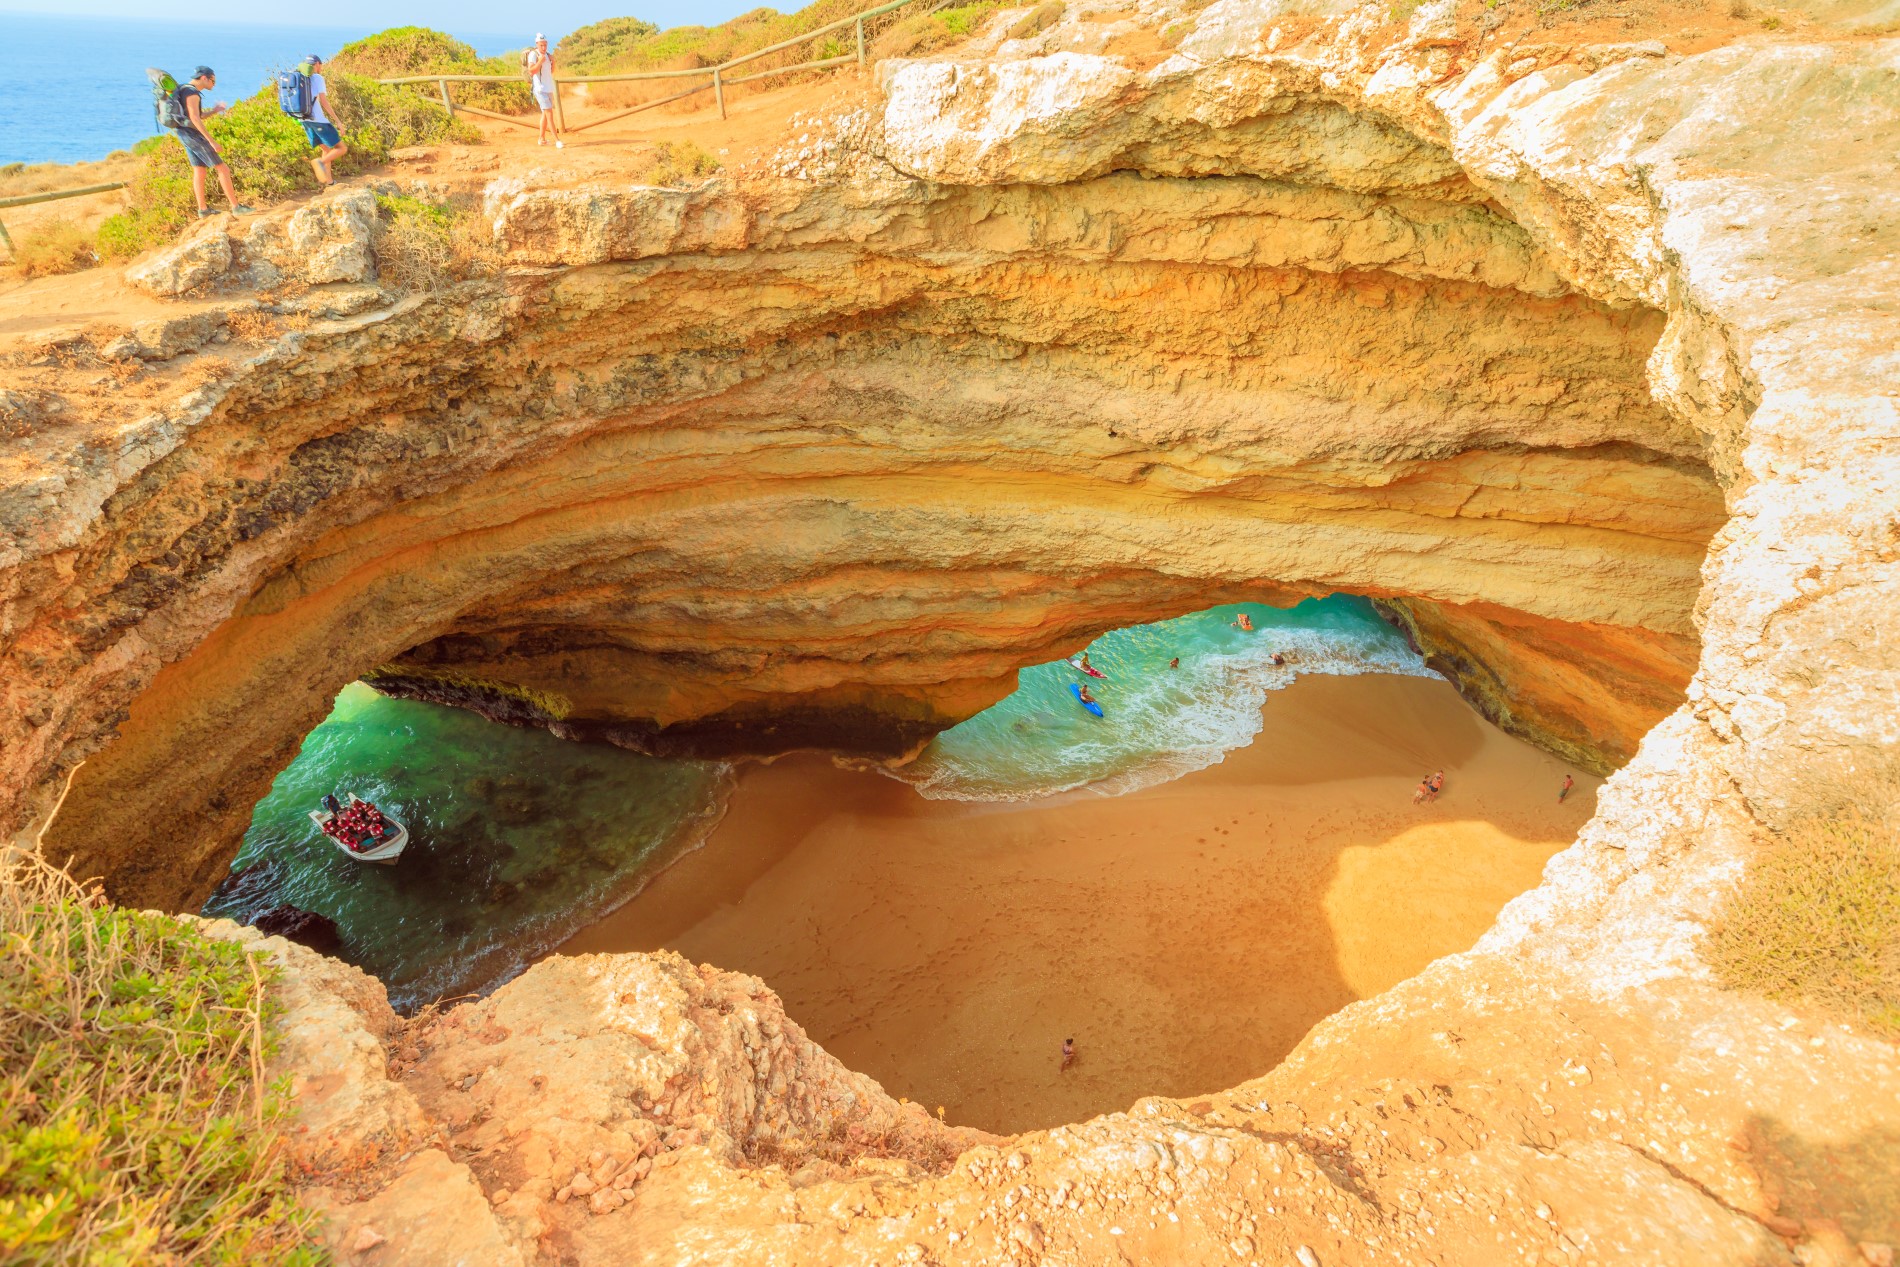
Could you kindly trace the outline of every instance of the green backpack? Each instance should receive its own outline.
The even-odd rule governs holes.
[[[193,127],[188,111],[177,95],[181,86],[176,79],[167,72],[156,68],[147,68],[147,75],[152,87],[156,126],[161,128],[186,129]]]

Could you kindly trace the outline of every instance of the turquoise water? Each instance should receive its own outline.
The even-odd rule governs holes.
[[[1265,695],[1304,673],[1344,674],[1374,672],[1430,676],[1420,656],[1360,597],[1334,595],[1282,609],[1252,603],[1223,606],[1179,618],[1107,633],[1087,648],[1093,666],[1108,676],[1092,680],[1062,661],[1022,669],[1017,691],[989,709],[938,736],[910,766],[891,772],[929,798],[1016,801],[1084,787],[1110,796],[1153,785],[1214,764],[1258,734]],[[1106,716],[1099,719],[1085,713],[1070,690],[1070,683],[1087,683]],[[1244,610],[1256,629],[1247,633],[1233,624]],[[1289,656],[1284,667],[1271,663],[1274,652]]]
[[[325,915],[339,926],[343,957],[382,979],[398,1009],[497,985],[576,931],[625,901],[665,861],[700,842],[721,815],[731,783],[728,766],[711,762],[664,760],[494,723],[464,710],[384,697],[353,683],[258,805],[229,879],[204,907],[204,914],[243,920],[280,902]],[[412,837],[396,867],[360,863],[344,856],[306,816],[324,793],[359,794],[406,824]]]
[[[322,914],[338,924],[343,957],[379,977],[400,1009],[495,986],[628,898],[658,869],[705,839],[721,815],[733,780],[721,763],[653,758],[490,722],[468,711],[386,697],[353,683],[257,807],[230,877],[203,910],[244,921],[279,903]],[[1020,800],[1077,789],[1119,795],[1216,763],[1258,733],[1265,696],[1303,673],[1428,673],[1416,652],[1361,599],[1333,595],[1286,610],[1244,603],[1106,634],[1087,649],[1106,680],[1086,678],[1063,661],[1026,668],[1010,697],[940,736],[909,767],[889,772],[929,798]],[[306,817],[325,792],[363,795],[409,826],[411,841],[393,868],[362,863],[344,856]],[[1107,714],[1099,720],[1082,711],[1068,685],[1086,680]],[[1233,626],[1244,610],[1257,626],[1251,634]]]

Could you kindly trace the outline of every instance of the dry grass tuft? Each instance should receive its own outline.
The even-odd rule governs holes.
[[[1745,881],[1705,940],[1703,953],[1724,985],[1811,1006],[1888,1038],[1900,1038],[1900,810],[1888,806],[1858,807],[1799,823],[1770,841],[1752,864]]]
[[[37,1265],[256,1261],[304,1266],[322,1261],[310,1238],[309,1217],[291,1203],[279,1154],[283,1098],[263,1082],[272,1007],[261,966],[237,945],[210,940],[171,917],[116,908],[32,854],[14,853],[0,858],[0,1113],[0,1261]]]
[[[690,141],[672,142],[663,141],[657,145],[654,159],[636,179],[637,183],[656,186],[685,187],[699,183],[718,171],[722,165],[719,159]]]
[[[502,271],[502,251],[493,243],[492,227],[473,205],[437,204],[407,195],[378,195],[382,224],[374,247],[379,279],[384,286],[405,291],[433,291],[459,280],[494,275]]]
[[[282,325],[279,317],[260,308],[247,308],[230,312],[227,316],[227,326],[232,339],[240,343],[250,344],[266,342],[274,339]]]
[[[98,259],[93,236],[70,220],[56,219],[41,223],[20,236],[13,265],[22,277],[31,278],[75,272],[94,266]]]

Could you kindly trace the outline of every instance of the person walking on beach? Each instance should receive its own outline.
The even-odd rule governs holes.
[[[1072,1037],[1064,1040],[1061,1050],[1061,1060],[1059,1072],[1064,1072],[1071,1067],[1076,1058],[1075,1041]]]
[[[554,147],[560,149],[564,147],[555,113],[554,59],[544,34],[537,33],[534,46],[527,53],[524,64],[540,114],[539,145],[545,146],[548,142],[548,134],[551,128],[555,135]]]
[[[199,218],[213,215],[207,204],[206,169],[215,170],[233,214],[248,214],[252,209],[239,202],[230,170],[204,124],[205,119],[223,113],[227,107],[220,103],[206,110],[203,105],[203,93],[215,87],[216,75],[210,67],[200,65],[187,83],[178,87],[172,96],[183,109],[187,123],[171,125],[184,146],[191,169],[193,191]]]
[[[1434,802],[1442,790],[1444,782],[1444,772],[1440,770],[1431,775],[1429,781],[1429,799]]]
[[[1560,804],[1564,802],[1569,792],[1574,787],[1574,780],[1573,776],[1567,774],[1562,782],[1557,800]]]
[[[310,162],[321,184],[328,186],[334,183],[334,163],[349,152],[340,137],[340,123],[327,95],[327,82],[322,72],[324,63],[320,55],[312,53],[299,69],[307,78],[308,117],[300,119],[308,142],[318,153]]]
[[[1413,801],[1414,805],[1419,805],[1433,796],[1431,776],[1422,776],[1419,786],[1415,790]]]

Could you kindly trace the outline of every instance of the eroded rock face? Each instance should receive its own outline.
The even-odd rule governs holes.
[[[1400,37],[1383,5],[1292,21],[1274,4],[1226,0],[1153,71],[1071,53],[1007,68],[889,67],[887,100],[774,180],[690,192],[490,190],[498,238],[531,273],[319,327],[123,436],[44,441],[8,486],[7,821],[32,821],[89,752],[48,845],[77,849],[124,894],[196,894],[229,853],[141,834],[126,789],[211,823],[235,822],[340,681],[379,664],[471,694],[490,689],[565,723],[744,730],[787,714],[948,722],[1001,693],[1010,671],[1110,626],[1240,594],[1353,589],[1391,600],[1440,662],[1466,661],[1473,696],[1565,752],[1636,755],[1604,786],[1597,818],[1475,950],[1321,1024],[1279,1070],[1201,1102],[1162,1102],[925,1164],[803,1163],[824,1145],[799,1046],[753,989],[664,960],[547,962],[436,1032],[413,1090],[352,1038],[365,1110],[414,1153],[377,1209],[468,1208],[471,1233],[545,1262],[1535,1261],[1709,1264],[1831,1261],[1900,1239],[1900,1075],[1891,1046],[1710,986],[1698,939],[1765,829],[1828,806],[1900,751],[1900,656],[1887,629],[1900,582],[1900,431],[1892,308],[1899,41],[1756,41],[1696,55],[1486,46],[1477,6],[1422,5]],[[614,1068],[598,1101],[569,1086],[587,1157],[565,1156],[533,1093],[568,1039]],[[635,1114],[663,1101],[689,1136],[624,1187]],[[537,1181],[461,1164],[432,1130],[464,1133]],[[927,1142],[931,1123],[855,1087],[865,1117]],[[389,1239],[375,1261],[440,1261]],[[359,1114],[338,1110],[317,1135],[338,1140]],[[509,1114],[548,1152],[515,1150]]]
[[[130,900],[190,903],[216,881],[250,805],[345,681],[379,668],[391,688],[662,752],[769,752],[816,745],[893,758],[1008,692],[1016,667],[1069,651],[1097,632],[1247,595],[1281,602],[1341,589],[1464,610],[1473,691],[1611,665],[1642,680],[1605,710],[1587,692],[1521,695],[1500,721],[1605,770],[1679,699],[1694,655],[1697,569],[1724,512],[1701,432],[1652,398],[1647,368],[1671,343],[1663,288],[1619,274],[1593,294],[1419,123],[1319,92],[1314,69],[1241,61],[1148,75],[1125,99],[1055,92],[1085,68],[1066,58],[945,81],[974,151],[908,123],[909,76],[943,76],[930,65],[891,68],[887,113],[843,120],[822,180],[760,178],[685,191],[489,188],[498,241],[522,264],[564,264],[319,324],[111,443],[68,434],[22,479],[11,522],[21,543],[8,690],[32,725],[7,747],[15,823],[44,812],[71,763],[91,753],[49,838]],[[355,192],[246,226],[247,260],[309,218],[356,242]],[[986,101],[1023,77],[1054,92],[1028,115],[982,120]],[[189,842],[152,838],[150,804],[208,828]]]

